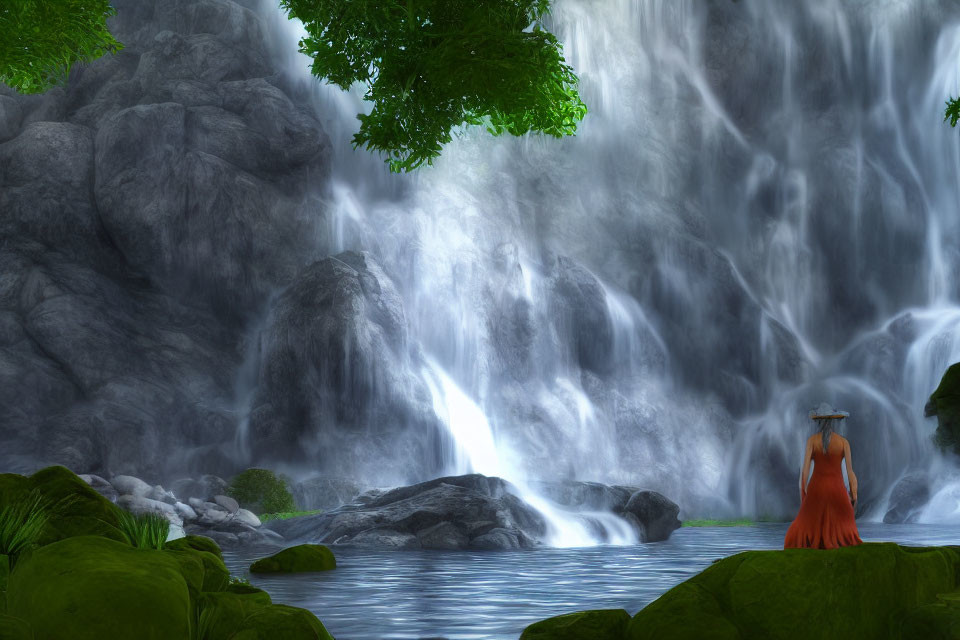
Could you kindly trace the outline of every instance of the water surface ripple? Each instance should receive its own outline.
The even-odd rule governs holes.
[[[750,549],[781,549],[788,523],[762,523],[748,527],[684,527],[674,532],[668,541],[635,545],[491,552],[391,551],[333,547],[339,567],[332,572],[272,577],[247,574],[248,565],[260,555],[250,551],[226,551],[224,560],[233,575],[247,576],[252,584],[269,592],[275,602],[313,610],[336,640],[418,640],[422,638],[445,638],[451,640],[516,640],[528,624],[547,617],[587,609],[622,608],[633,614],[674,586],[706,568],[715,559]],[[891,541],[907,545],[935,545],[960,544],[960,533],[954,525],[896,524],[857,523],[864,541]]]

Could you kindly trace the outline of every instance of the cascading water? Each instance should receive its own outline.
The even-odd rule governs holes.
[[[574,139],[496,138],[471,130],[447,146],[437,164],[412,175],[389,175],[378,157],[349,148],[363,94],[319,85],[307,76],[308,59],[293,52],[303,30],[265,0],[261,12],[274,22],[293,75],[315,86],[315,99],[334,146],[327,232],[318,242],[322,255],[358,248],[372,253],[400,291],[412,340],[422,352],[420,375],[459,452],[449,457],[448,471],[505,474],[511,479],[576,479],[647,486],[680,503],[682,516],[785,515],[796,511],[797,476],[809,409],[825,399],[852,413],[847,429],[868,517],[882,518],[892,486],[911,468],[934,468],[932,483],[945,486],[922,517],[955,517],[960,491],[954,463],[934,451],[922,407],[948,364],[960,358],[956,274],[960,160],[960,136],[941,122],[944,100],[960,92],[960,5],[945,1],[811,1],[555,0],[550,26],[581,80],[581,95],[591,110]]]

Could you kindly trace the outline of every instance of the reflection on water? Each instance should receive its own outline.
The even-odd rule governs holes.
[[[714,559],[751,549],[780,549],[789,523],[765,523],[749,527],[680,528],[665,542],[633,545],[495,552],[385,551],[334,547],[339,568],[332,572],[276,577],[249,575],[250,583],[268,591],[275,602],[306,608],[314,612],[338,640],[411,640],[425,638],[516,640],[525,626],[543,618],[585,609],[624,608],[632,615],[672,587],[709,566]],[[888,525],[864,522],[857,525],[865,542],[891,541],[908,545],[960,544],[960,533],[954,525]],[[245,575],[257,552],[224,552],[227,565],[233,575]]]

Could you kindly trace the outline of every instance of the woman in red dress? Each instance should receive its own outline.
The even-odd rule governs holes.
[[[815,410],[811,411],[810,417],[818,423],[821,429],[807,440],[800,480],[801,508],[786,534],[783,548],[811,548],[828,549],[861,544],[855,520],[854,509],[857,499],[857,480],[852,468],[850,445],[846,439],[833,431],[834,421],[848,417],[848,413],[833,410],[828,403],[823,403]],[[845,461],[850,488],[848,493],[843,481],[841,460]],[[811,460],[814,464],[812,477],[807,485]]]

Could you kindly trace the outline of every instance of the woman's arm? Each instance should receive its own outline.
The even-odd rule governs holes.
[[[801,501],[805,500],[807,481],[809,477],[813,446],[813,439],[811,438],[807,440],[803,463],[800,478],[800,489]]]
[[[850,497],[853,502],[857,502],[857,496],[858,486],[857,479],[852,468],[851,453],[849,443],[845,438],[844,440],[844,456],[848,480],[849,483]]]

